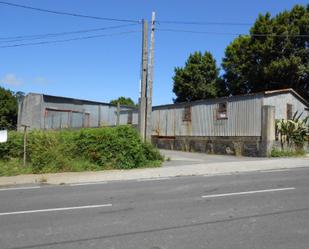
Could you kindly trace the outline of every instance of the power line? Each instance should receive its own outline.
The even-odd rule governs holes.
[[[134,33],[138,33],[141,31],[133,30],[131,31],[122,32],[116,33],[106,34],[89,36],[79,37],[67,39],[50,41],[35,42],[31,43],[26,43],[16,44],[10,45],[0,46],[0,48],[8,48],[26,46],[41,45],[57,43],[60,43],[73,41],[90,39],[102,37],[106,37],[113,36],[129,34]]]
[[[59,11],[44,9],[30,6],[18,4],[2,1],[0,1],[0,4],[9,6],[27,9],[38,11],[42,12],[55,14],[59,15],[63,15],[76,17],[92,19],[110,21],[128,22],[135,23],[140,23],[140,20],[124,19],[112,18],[93,16],[87,15],[74,13]]]
[[[199,34],[219,35],[224,35],[243,36],[262,37],[281,37],[285,38],[290,37],[305,37],[303,38],[309,37],[309,34],[294,34],[296,35],[290,34],[273,34],[275,33],[267,34],[247,34],[235,33],[221,32],[203,31],[188,30],[178,29],[164,29],[158,28],[155,30],[159,31],[168,32],[190,33]]]
[[[134,26],[138,24],[125,24],[127,25],[122,25],[105,27],[93,29],[89,29],[73,31],[64,32],[56,33],[50,33],[33,35],[29,35],[10,37],[0,37],[0,43],[15,42],[27,40],[31,40],[42,39],[51,38],[59,36],[76,34],[93,32],[106,30],[113,29],[121,28],[125,27]]]
[[[206,25],[213,26],[249,26],[254,25],[251,23],[247,23],[229,22],[206,22],[190,21],[192,22],[184,21],[161,21],[159,20],[155,22],[159,24],[168,24],[185,25]]]

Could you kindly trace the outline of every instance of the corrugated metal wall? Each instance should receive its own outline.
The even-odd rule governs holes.
[[[111,126],[116,125],[117,119],[117,107],[107,104],[95,102],[71,99],[67,98],[50,96],[39,94],[33,94],[31,93],[26,96],[20,105],[19,116],[19,125],[24,124],[29,125],[31,129],[51,129],[74,128],[88,127]],[[122,106],[120,110],[129,110],[129,107]]]
[[[121,110],[120,117],[120,122],[119,120],[120,125],[124,125],[128,124],[129,119],[129,115],[132,115],[132,123],[133,125],[137,125],[138,123],[138,111],[136,110],[132,110],[128,111],[124,110],[122,112]]]
[[[191,121],[183,121],[185,106],[179,106],[155,107],[153,111],[152,118],[153,135],[164,136],[260,136],[261,132],[261,115],[262,97],[259,95],[247,96],[234,98],[230,98],[225,100],[221,99],[217,99],[201,102],[191,103]],[[227,101],[227,119],[217,119],[217,111],[220,103],[224,102]]]
[[[279,95],[275,95],[265,96],[263,101],[264,105],[271,105],[276,107],[275,114],[275,118],[278,119],[286,119],[287,117],[287,104],[291,104],[292,106],[292,111],[294,114],[297,110],[298,112],[299,113],[303,113],[303,117],[306,117],[309,113],[309,112],[304,109],[308,107],[306,105],[302,103],[299,99],[295,98],[293,94],[289,93],[283,93]]]
[[[192,102],[193,103],[161,106],[154,107],[152,114],[152,134],[159,136],[261,136],[261,114],[262,105],[272,105],[276,107],[276,119],[286,118],[286,103],[293,104],[293,111],[304,112],[304,116],[309,114],[305,109],[305,105],[290,93],[283,93],[269,96],[262,94],[239,96]],[[88,101],[74,100],[72,103],[65,98],[48,96],[37,94],[28,94],[20,106],[18,125],[23,124],[30,125],[30,129],[52,129],[108,126],[112,126],[116,125],[117,119],[117,107],[106,104],[101,104]],[[128,124],[129,119],[133,125],[138,125],[138,111],[125,107],[121,107],[120,118],[120,124]],[[227,119],[217,119],[219,104],[227,102]],[[190,107],[191,117],[190,121],[184,120],[184,111]]]
[[[24,97],[23,101],[19,103],[18,118],[18,125],[17,129],[22,131],[22,125],[26,125],[32,127],[32,129],[41,129],[41,124],[43,117],[41,110],[42,110],[42,97],[41,95],[33,94],[28,94],[28,95]]]

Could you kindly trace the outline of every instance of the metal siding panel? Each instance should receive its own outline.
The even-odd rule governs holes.
[[[109,106],[108,113],[108,118],[107,122],[109,126],[113,126],[116,125],[117,119],[117,107],[111,106]]]
[[[137,125],[138,125],[138,117],[139,113],[137,112],[133,112],[133,117],[132,124]]]
[[[72,112],[71,121],[71,127],[74,128],[82,128],[83,126],[83,114],[78,112]]]
[[[182,119],[184,108],[179,108],[181,107],[156,110],[153,113],[153,126],[160,129],[160,135],[192,136],[260,136],[261,132],[261,97],[257,96],[251,96],[249,97],[237,98],[232,101],[228,101],[227,109],[228,115],[228,119],[216,120],[216,112],[219,102],[215,100],[206,103],[192,104],[191,117],[192,122],[184,121]]]
[[[89,115],[89,127],[98,127],[98,122],[99,112],[98,105],[83,105],[83,109],[85,113],[89,113],[90,117]]]
[[[126,125],[127,123],[128,117],[128,113],[121,113],[120,116],[120,122],[119,120],[120,125]]]
[[[289,93],[284,93],[276,95],[270,96],[265,96],[264,99],[264,105],[268,105],[275,106],[275,115],[276,119],[286,119],[286,105],[288,104],[292,104],[293,106],[293,113],[297,111],[300,113],[304,113],[304,118],[306,113],[305,108],[308,108],[303,103],[296,98],[293,94]]]

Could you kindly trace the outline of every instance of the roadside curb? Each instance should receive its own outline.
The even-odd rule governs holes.
[[[298,168],[305,167],[309,167],[309,158],[289,158],[287,159],[277,159],[253,161],[230,162],[212,163],[204,164],[206,163],[186,165],[171,167],[149,168],[126,170],[94,171],[96,172],[71,172],[50,174],[28,175],[22,175],[6,177],[0,177],[0,186],[27,184],[72,184],[96,182],[131,180],[136,180],[171,177],[187,176],[210,175],[208,176],[232,173],[248,172],[268,170],[277,170]]]

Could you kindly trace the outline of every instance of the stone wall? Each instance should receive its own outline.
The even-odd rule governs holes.
[[[261,149],[261,137],[202,137],[186,136],[168,137],[164,137],[152,136],[152,143],[158,148],[162,149],[175,150],[179,150],[193,152],[200,152],[210,154],[222,154],[242,156],[253,156],[251,157],[263,156]]]

